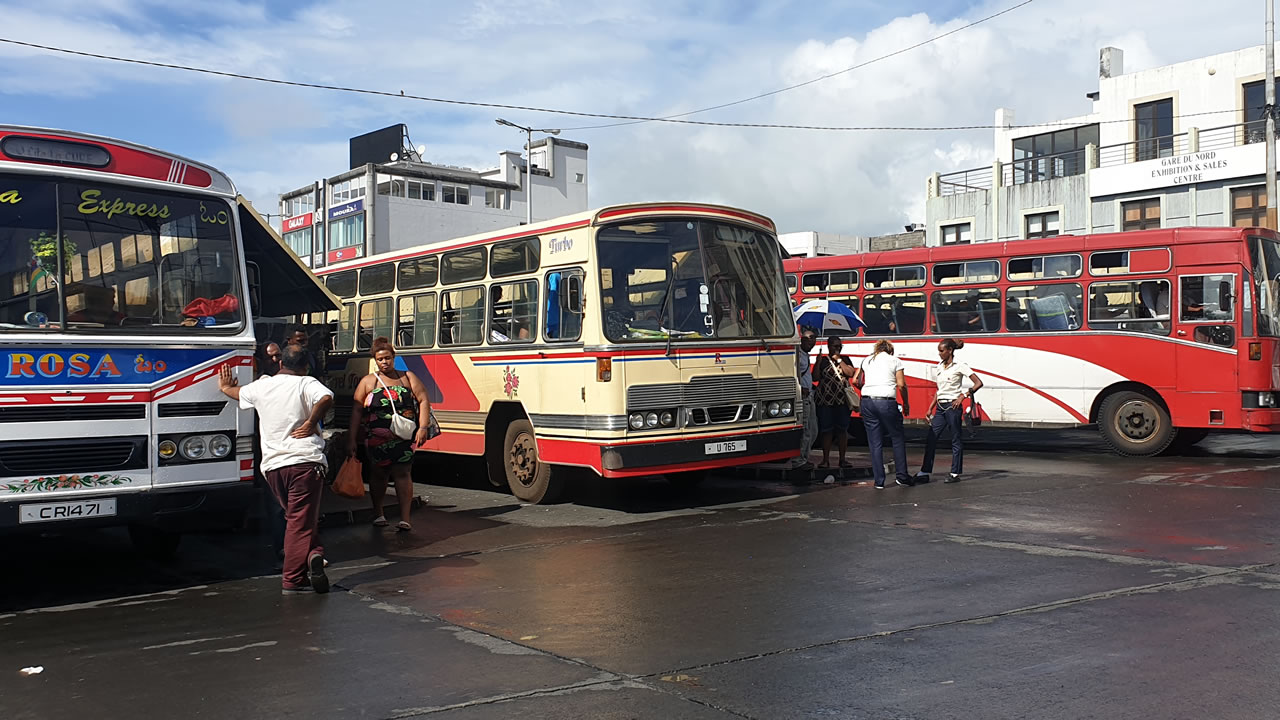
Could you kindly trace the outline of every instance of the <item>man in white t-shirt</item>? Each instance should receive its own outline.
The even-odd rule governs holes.
[[[317,531],[324,471],[327,465],[319,424],[332,404],[333,393],[316,379],[308,376],[309,358],[306,348],[290,344],[282,352],[279,374],[264,376],[244,387],[239,387],[230,367],[224,365],[219,374],[220,388],[224,394],[238,401],[241,408],[257,410],[262,451],[261,469],[268,486],[285,510],[286,523],[282,583],[284,593],[329,592],[329,582],[324,570],[325,562]]]
[[[903,416],[909,412],[909,400],[903,363],[895,356],[892,343],[883,339],[876,342],[871,354],[861,362],[862,400],[860,413],[866,429],[872,465],[874,484],[877,489],[884,489],[886,478],[883,462],[883,444],[885,433],[889,436],[894,455],[896,481],[897,485],[912,486],[914,482],[907,473]],[[896,399],[901,393],[901,410]]]

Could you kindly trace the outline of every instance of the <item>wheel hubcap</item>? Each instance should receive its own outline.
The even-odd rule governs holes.
[[[515,439],[510,450],[509,465],[513,472],[513,476],[519,484],[525,487],[529,487],[533,484],[538,464],[535,441],[531,434],[521,432]]]
[[[1158,412],[1154,406],[1148,401],[1140,400],[1130,400],[1122,405],[1119,409],[1116,416],[1115,425],[1119,433],[1131,440],[1140,441],[1147,440],[1157,432],[1160,423]]]

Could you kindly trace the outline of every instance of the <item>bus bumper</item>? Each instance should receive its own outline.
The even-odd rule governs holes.
[[[627,477],[730,467],[754,463],[774,461],[798,457],[803,428],[787,428],[782,430],[662,442],[601,445],[601,474],[605,477]],[[707,455],[707,444],[711,443],[746,442],[746,452]]]
[[[135,523],[166,531],[185,532],[225,528],[238,522],[255,497],[253,483],[238,482],[193,488],[156,489],[130,493],[42,497],[23,501],[15,499],[0,504],[0,534],[42,533],[74,528],[121,526]],[[116,499],[116,516],[81,519],[65,519],[48,522],[19,523],[19,509],[21,505],[107,498]]]
[[[1267,432],[1271,433],[1280,432],[1280,408],[1247,408],[1242,411],[1242,430],[1254,432]]]

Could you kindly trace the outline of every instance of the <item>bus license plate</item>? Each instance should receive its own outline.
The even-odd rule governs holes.
[[[705,454],[709,455],[742,452],[746,450],[747,446],[746,440],[737,440],[733,441],[728,441],[708,443],[705,444]]]
[[[99,517],[115,516],[117,511],[115,498],[101,498],[90,500],[20,505],[19,523],[36,523]]]

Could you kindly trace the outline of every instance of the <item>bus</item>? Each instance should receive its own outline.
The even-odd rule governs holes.
[[[297,260],[219,170],[178,156],[125,141],[59,130],[0,126],[0,533],[41,534],[79,525],[127,525],[136,544],[159,553],[175,549],[182,531],[237,521],[253,495],[252,411],[242,411],[219,391],[217,374],[224,365],[234,368],[242,383],[252,380],[256,316],[281,316],[338,307],[335,300]]]
[[[1212,431],[1277,432],[1280,422],[1280,236],[1267,229],[1188,227],[890,251],[855,255],[790,259],[785,262],[788,287],[796,303],[815,296],[838,300],[857,310],[866,325],[846,348],[854,357],[867,355],[877,338],[890,338],[906,367],[916,415],[923,415],[933,397],[937,342],[945,336],[966,341],[960,356],[985,382],[978,400],[983,421],[1014,427],[1065,427],[1095,424],[1108,447],[1121,455],[1152,456],[1176,445],[1193,445]]]
[[[390,337],[398,350],[398,363],[425,380],[442,433],[420,449],[432,452],[484,457],[489,481],[529,503],[550,502],[561,492],[566,471],[582,467],[605,479],[664,474],[676,484],[692,484],[710,469],[798,456],[801,430],[794,415],[800,393],[795,371],[796,333],[783,280],[781,251],[771,219],[749,212],[705,203],[619,205],[462,239],[329,266],[317,272],[342,303],[328,365],[338,425],[349,419],[352,388],[373,366],[368,352],[375,337]]]

